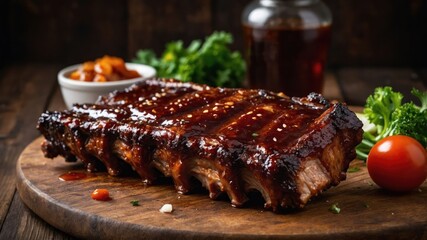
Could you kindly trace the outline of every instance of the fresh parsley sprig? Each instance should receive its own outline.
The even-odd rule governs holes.
[[[210,86],[231,87],[241,87],[245,73],[245,63],[239,52],[230,50],[229,46],[233,41],[232,34],[224,32],[215,32],[206,38],[204,42],[197,40],[192,41],[188,47],[184,46],[183,41],[174,41],[167,44],[161,57],[157,58],[156,54],[151,50],[139,50],[136,55],[134,62],[150,65],[154,67],[157,71],[157,76],[168,78],[175,78],[185,82],[192,82],[210,85]]]

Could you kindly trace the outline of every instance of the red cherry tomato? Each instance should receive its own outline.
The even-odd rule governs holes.
[[[412,138],[407,136],[396,135],[394,136],[386,137],[375,144],[368,155],[367,163],[367,167],[369,174],[374,182],[381,187],[385,189],[397,192],[403,192],[412,190],[420,186],[424,182],[427,177],[427,154],[426,150],[419,142]]]
[[[91,198],[98,201],[106,201],[110,200],[109,191],[106,189],[97,189],[93,191],[91,195]]]

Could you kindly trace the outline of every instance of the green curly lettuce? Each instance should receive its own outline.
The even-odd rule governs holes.
[[[364,117],[366,117],[369,123],[376,125],[373,131],[367,131],[364,133],[362,142],[356,148],[357,155],[359,159],[366,160],[370,150],[375,143],[388,136],[397,135],[404,135],[409,136],[417,140],[425,147],[427,147],[427,93],[416,89],[412,89],[411,93],[419,99],[422,105],[417,105],[412,102],[402,104],[403,95],[398,92],[394,92],[391,87],[381,87],[375,89],[374,93],[368,97],[366,103],[364,111]]]

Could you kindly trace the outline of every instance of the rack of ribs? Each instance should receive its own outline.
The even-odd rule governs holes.
[[[259,89],[239,89],[217,88],[191,83],[186,83],[171,79],[149,79],[122,91],[116,91],[99,98],[95,104],[74,105],[71,110],[45,112],[40,116],[37,127],[45,138],[42,149],[46,157],[51,158],[61,155],[68,161],[81,160],[89,172],[107,169],[110,175],[119,176],[134,170],[148,185],[163,175],[172,178],[177,191],[183,194],[190,193],[198,180],[209,192],[210,198],[214,199],[223,193],[227,194],[233,206],[240,207],[248,200],[248,193],[255,190],[261,194],[265,201],[264,207],[274,211],[284,208],[302,208],[314,196],[345,179],[348,166],[355,157],[355,146],[360,143],[363,134],[362,125],[354,113],[341,103],[328,101],[319,94],[313,93],[304,98],[291,97]]]

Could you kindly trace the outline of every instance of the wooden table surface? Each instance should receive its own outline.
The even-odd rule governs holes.
[[[63,66],[56,64],[42,64],[26,63],[6,66],[0,69],[0,198],[0,239],[75,239],[49,225],[36,215],[23,204],[15,187],[15,172],[16,162],[23,149],[36,138],[40,135],[35,127],[39,115],[46,110],[60,110],[65,108],[56,79],[56,74]],[[346,102],[350,105],[362,105],[365,99],[375,86],[390,85],[397,90],[407,93],[413,86],[425,90],[425,75],[421,72],[406,68],[392,69],[388,68],[378,69],[365,69],[347,68],[331,71],[326,74],[326,81],[323,95],[330,99],[335,99]]]

